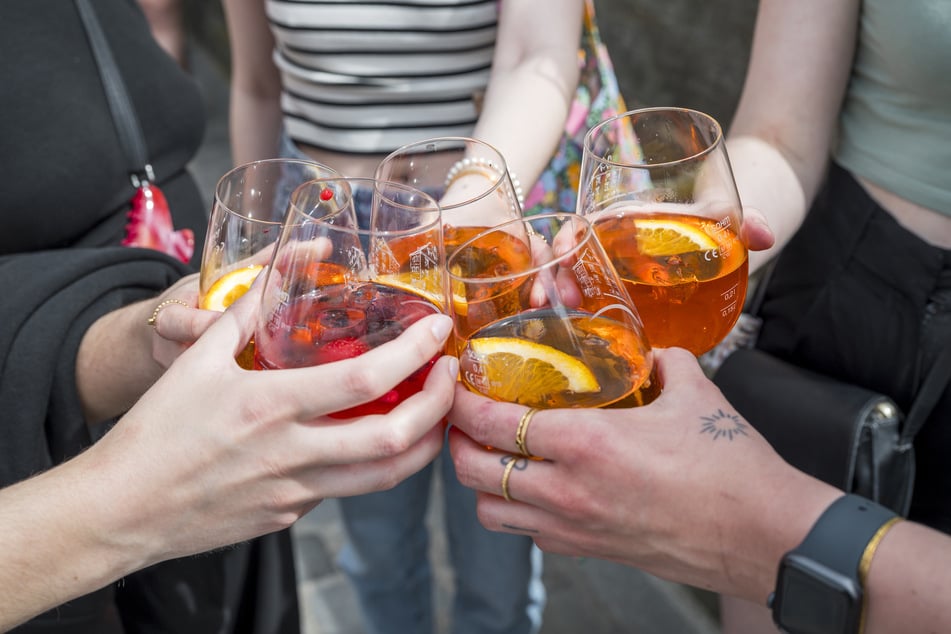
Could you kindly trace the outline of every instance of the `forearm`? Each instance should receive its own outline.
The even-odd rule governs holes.
[[[238,89],[233,89],[232,94],[229,125],[233,165],[240,165],[261,159],[276,158],[279,154],[279,142],[282,125],[282,114],[278,95],[270,96],[247,93],[243,93]]]
[[[750,252],[751,272],[757,269],[777,254],[799,227],[807,210],[808,199],[803,187],[792,166],[779,149],[761,138],[749,135],[729,137],[727,147],[741,201],[744,207],[758,209],[766,218],[775,237],[775,244],[770,250]]]
[[[152,358],[152,329],[148,327],[147,322],[158,300],[149,300],[129,305],[105,315],[92,324],[83,337],[76,357],[76,386],[87,423],[93,424],[109,419],[124,412],[160,377],[164,369]]]
[[[280,74],[272,59],[275,42],[271,34],[263,0],[224,0],[222,4],[232,45],[231,57],[230,138],[234,165],[277,156],[279,135],[282,123],[280,102],[281,84]]]
[[[881,543],[872,562],[866,585],[867,626],[864,634],[884,634],[896,632],[944,632],[951,621],[951,604],[946,600],[951,594],[951,543],[948,536],[916,523],[901,522],[891,529]]]
[[[44,611],[102,587],[122,576],[142,567],[146,563],[108,538],[125,530],[120,526],[109,526],[104,522],[99,510],[117,505],[120,492],[112,488],[113,483],[97,477],[90,465],[74,461],[0,491],[0,631],[4,631]]]
[[[559,16],[544,28],[527,30],[523,27],[534,20],[532,2],[502,3],[499,38],[491,76],[474,136],[495,146],[505,158],[509,168],[517,175],[526,191],[532,186],[548,163],[564,131],[566,121],[577,86],[579,72],[576,43],[580,41],[583,4],[576,0],[559,0],[549,5],[550,0],[535,4],[540,11]]]

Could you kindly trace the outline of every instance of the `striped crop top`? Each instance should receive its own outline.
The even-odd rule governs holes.
[[[327,150],[350,153],[387,153],[402,145],[434,136],[470,135],[478,117],[476,101],[484,91],[489,78],[496,37],[499,0],[267,0],[267,15],[277,44],[274,55],[284,85],[281,100],[286,132],[292,140]]]

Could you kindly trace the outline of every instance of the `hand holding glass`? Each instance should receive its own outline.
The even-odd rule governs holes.
[[[316,179],[296,189],[265,283],[261,314],[255,336],[256,345],[255,368],[262,369],[305,367],[353,358],[398,336],[410,325],[425,316],[442,311],[446,304],[445,265],[439,207],[431,197],[409,186],[369,179]],[[376,400],[335,414],[338,419],[389,412],[401,401],[420,390],[435,359]],[[366,198],[373,209],[362,209],[356,191],[370,192]]]
[[[663,347],[679,346],[699,355],[713,348],[732,328],[740,314],[745,299],[748,277],[748,252],[741,235],[742,209],[718,122],[704,113],[678,108],[653,108],[623,113],[592,128],[585,137],[577,213],[590,219],[638,310],[651,346]]]

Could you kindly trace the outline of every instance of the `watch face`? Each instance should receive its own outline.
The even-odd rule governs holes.
[[[784,630],[794,634],[843,634],[857,631],[861,609],[861,589],[853,580],[812,560],[797,554],[790,554],[785,558],[782,573],[779,579],[774,607],[774,617]]]

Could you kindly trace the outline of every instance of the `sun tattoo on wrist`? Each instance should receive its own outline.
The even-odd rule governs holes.
[[[738,435],[748,436],[747,430],[747,425],[740,421],[739,415],[733,414],[727,414],[722,409],[718,409],[713,415],[700,417],[702,422],[701,433],[711,434],[714,440],[724,437],[731,441]]]

